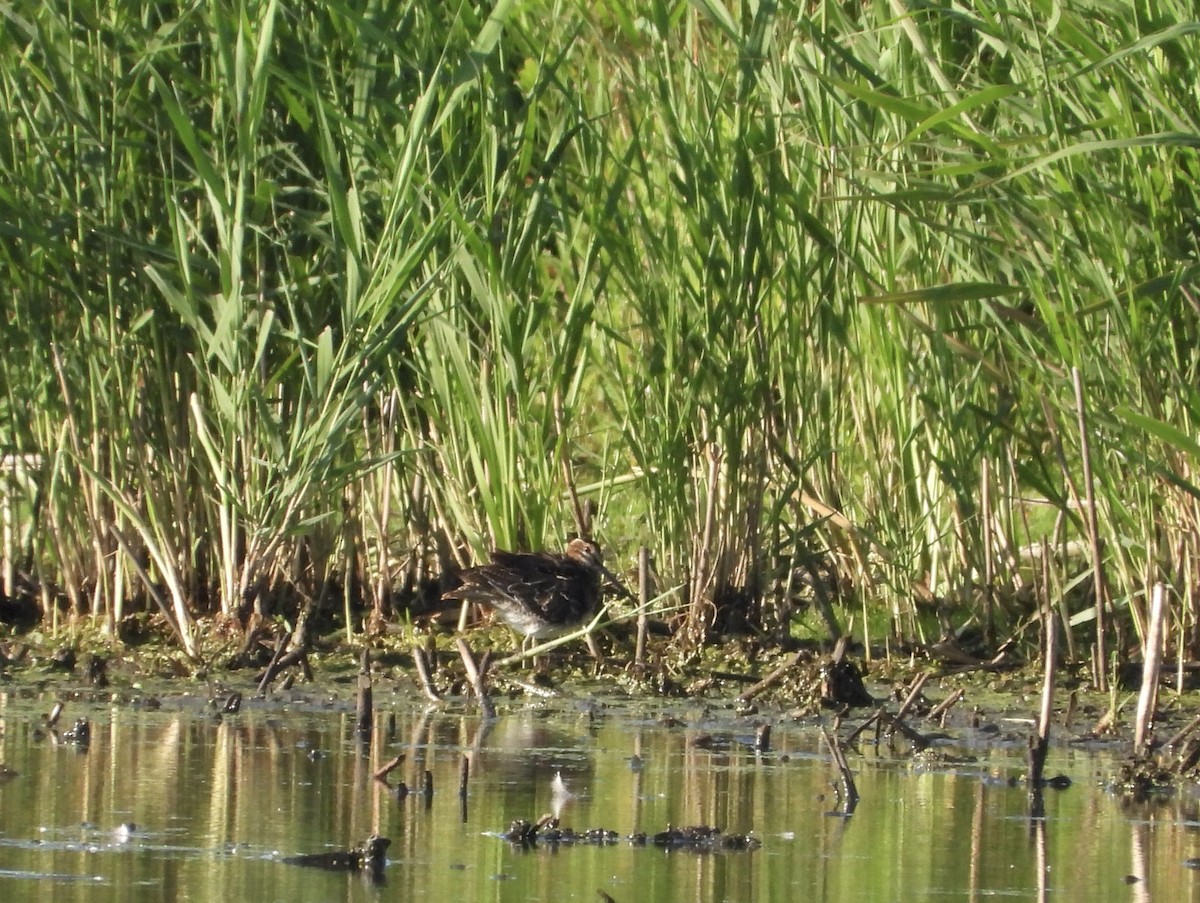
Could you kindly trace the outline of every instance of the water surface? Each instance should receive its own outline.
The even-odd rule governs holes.
[[[52,741],[40,726],[56,695],[0,695],[0,760],[19,775],[0,782],[0,900],[53,896],[57,902],[139,900],[356,901],[360,900],[595,901],[602,890],[617,901],[901,901],[1012,899],[1175,901],[1200,899],[1188,858],[1200,856],[1196,801],[1188,795],[1154,807],[1128,807],[1101,786],[1116,769],[1112,757],[1055,746],[1047,772],[1070,775],[1073,787],[1047,795],[1044,821],[1029,820],[1025,791],[1008,783],[1023,768],[1020,737],[943,746],[932,761],[870,747],[849,754],[862,800],[852,818],[838,816],[834,770],[820,744],[818,723],[775,722],[770,752],[758,755],[749,745],[760,721],[685,707],[579,698],[505,705],[490,727],[464,702],[429,710],[405,694],[377,694],[376,731],[366,747],[353,737],[353,715],[345,700],[302,695],[269,701],[248,700],[238,714],[218,716],[200,701],[175,698],[158,709],[69,700],[61,728],[84,716],[93,727],[87,751]],[[555,811],[571,827],[657,832],[671,825],[715,824],[728,832],[753,832],[763,845],[755,851],[707,854],[618,845],[520,849],[498,836],[513,820]],[[283,857],[352,846],[374,831],[392,839],[383,881],[285,864]],[[371,777],[378,767],[400,753],[406,757],[390,778],[419,788],[429,770],[435,792],[402,796]],[[465,800],[458,793],[463,759],[470,761]],[[560,772],[570,795],[552,788]]]

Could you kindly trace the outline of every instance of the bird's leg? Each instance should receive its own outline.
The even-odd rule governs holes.
[[[534,635],[526,635],[522,637],[521,648],[521,652],[523,655],[536,646],[539,641]],[[540,663],[540,656],[535,656],[530,660],[534,671],[538,670]]]

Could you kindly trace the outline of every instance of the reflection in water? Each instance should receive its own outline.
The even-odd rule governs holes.
[[[1032,839],[1035,846],[1035,856],[1037,897],[1038,903],[1045,903],[1048,889],[1047,882],[1048,874],[1046,840],[1046,822],[1044,818],[1038,817],[1031,820]]]
[[[1147,870],[1145,848],[1148,826],[1144,823],[1131,823],[1131,866],[1129,878],[1133,895],[1134,903],[1150,903],[1151,897],[1148,886],[1148,874]]]
[[[846,754],[862,799],[852,819],[831,817],[839,775],[819,746],[817,725],[775,724],[771,753],[754,752],[752,724],[734,738],[682,711],[687,728],[665,728],[648,706],[594,710],[514,708],[487,725],[470,709],[409,707],[380,700],[370,744],[357,743],[349,705],[325,709],[314,703],[267,709],[249,699],[238,714],[218,717],[196,708],[154,712],[71,703],[68,716],[91,719],[91,746],[86,752],[34,738],[43,702],[16,704],[0,695],[0,761],[20,775],[0,784],[0,895],[7,899],[52,891],[56,900],[215,899],[375,900],[380,892],[358,876],[291,867],[283,857],[354,847],[373,833],[391,838],[386,875],[388,896],[469,900],[592,900],[601,890],[619,902],[665,900],[913,900],[1004,896],[1071,901],[1124,898],[1125,875],[1132,875],[1134,901],[1193,899],[1193,875],[1182,862],[1194,854],[1194,799],[1126,813],[1091,780],[1105,764],[1064,748],[1052,751],[1056,769],[1076,772],[1075,787],[1046,797],[1046,818],[1029,820],[1025,792],[1005,779],[1024,770],[1020,749],[999,750],[985,763],[950,770],[848,749]],[[730,833],[754,832],[764,843],[756,852],[701,855],[619,845],[516,849],[496,836],[516,818],[533,819],[558,807],[564,826],[653,833],[670,826],[714,825]],[[385,784],[372,775],[401,753],[404,758]],[[465,798],[458,793],[464,759],[469,763]],[[432,777],[433,795],[421,792],[427,771]],[[721,742],[695,742],[704,733]]]

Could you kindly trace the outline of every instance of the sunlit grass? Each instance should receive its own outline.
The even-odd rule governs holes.
[[[1194,631],[1198,358],[1197,29],[1183,5],[1141,4],[1116,16],[1106,5],[913,8],[895,0],[869,4],[499,4],[491,10],[399,3],[362,9],[219,3],[181,9],[17,3],[3,25],[0,82],[4,303],[0,449],[38,466],[4,469],[4,590],[27,573],[50,620],[65,610],[110,624],[160,596],[187,647],[196,616],[282,612],[285,587],[314,599],[340,585],[349,620],[412,601],[400,592],[496,546],[559,547],[569,532],[591,528],[623,569],[648,545],[664,585],[684,585],[679,641],[694,645],[709,624],[747,623],[774,635],[789,633],[796,568],[831,562],[841,615],[916,639],[984,617],[987,573],[1001,631],[1026,614],[1040,568],[1027,551],[1046,537],[1055,550],[1088,536],[1073,367],[1082,375],[1105,586],[1123,623],[1139,631],[1145,586],[1166,580],[1183,633]],[[1060,588],[1091,568],[1086,558],[1059,556]],[[569,499],[597,504],[590,525]]]

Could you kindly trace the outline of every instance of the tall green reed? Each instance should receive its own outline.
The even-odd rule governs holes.
[[[2,446],[41,462],[37,480],[5,483],[42,586],[62,585],[76,612],[118,622],[136,579],[159,591],[185,644],[197,613],[266,614],[281,589],[341,587],[350,630],[358,585],[381,616],[397,592],[392,569],[403,560],[408,584],[497,545],[550,546],[574,528],[572,486],[601,501],[596,529],[621,557],[649,544],[667,583],[685,588],[681,639],[693,648],[711,625],[789,632],[797,568],[825,561],[831,592],[857,632],[927,641],[977,624],[1008,632],[1021,624],[1040,569],[1030,549],[1092,538],[1081,465],[1085,437],[1093,464],[1100,584],[1121,624],[1140,627],[1142,588],[1163,576],[1178,589],[1177,635],[1195,626],[1196,137],[1194,28],[1180,6],[1147,3],[1121,18],[1034,4],[956,8],[705,3],[452,8],[376,3],[360,9],[225,3],[137,14],[103,4],[17,8],[5,26],[0,102],[9,125],[0,152],[12,188],[0,199],[14,224],[1,247],[13,302],[4,319]],[[1080,435],[1072,370],[1082,377],[1088,430]],[[1063,583],[1093,566],[1065,555]],[[1088,600],[1071,600],[1067,616],[1086,620]]]

